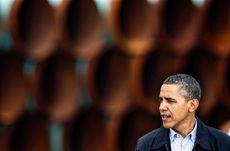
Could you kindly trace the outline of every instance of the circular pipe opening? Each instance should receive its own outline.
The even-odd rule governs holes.
[[[127,37],[125,38],[137,39],[146,38],[147,35],[149,35],[150,27],[151,29],[150,22],[150,21],[148,17],[149,9],[149,5],[147,1],[143,0],[134,0],[136,1],[130,0],[122,0],[121,5],[120,3],[120,8],[118,18],[119,16],[118,20],[121,31],[122,36]]]
[[[117,138],[117,139],[119,146],[119,150],[122,151],[131,151],[135,150],[136,140],[148,132],[161,126],[161,122],[160,118],[153,117],[153,116],[149,114],[142,111],[135,111],[130,113],[129,113],[124,119],[119,130],[119,138]]]
[[[230,10],[229,12],[230,5],[230,1],[226,0],[219,1],[217,0],[213,0],[209,9],[208,15],[207,18],[207,24],[208,24],[207,28],[209,29],[210,33],[214,35],[215,36],[222,35],[222,34],[226,35],[230,32],[229,28],[230,24],[230,19],[228,19],[230,15]]]
[[[170,75],[179,72],[183,70],[183,59],[177,57],[167,52],[158,50],[158,51],[152,53],[147,56],[146,59],[143,64],[142,73],[141,77],[143,89],[144,96],[147,98],[152,98],[150,99],[158,100],[159,92],[160,92],[160,88],[163,83],[163,81]]]
[[[229,45],[230,37],[230,28],[229,30],[230,22],[230,1],[226,0],[219,1],[217,0],[213,0],[209,8],[205,22],[203,38],[204,43],[210,47],[211,47],[214,52],[217,56],[224,57],[228,56],[229,52],[230,44]]]
[[[7,53],[8,54],[1,53],[0,56],[0,80],[0,104],[1,102],[0,111],[0,121],[4,124],[10,124],[14,123],[24,110],[24,104],[26,100],[27,95],[26,84],[25,79],[23,75],[23,59],[15,54],[11,54]]]
[[[96,151],[106,151],[108,150],[107,145],[107,136],[106,131],[105,118],[100,111],[91,110],[80,114],[74,121],[74,122],[71,127],[70,132],[68,144],[70,148],[70,150],[87,151],[93,150]]]
[[[66,12],[60,12],[66,14],[63,19],[62,22],[64,22],[64,35],[67,41],[66,43],[67,47],[68,47],[72,48],[75,54],[81,57],[86,57],[86,58],[90,57],[96,53],[102,44],[102,23],[101,16],[100,16],[95,3],[93,0],[70,0],[72,1],[67,1],[62,4],[62,7],[66,7],[61,10]]]
[[[3,151],[9,151],[9,144],[10,142],[9,137],[11,130],[11,128],[9,127],[0,127],[0,150]]]
[[[79,45],[79,43],[83,43],[88,44],[89,41],[92,41],[89,39],[93,39],[95,35],[101,35],[94,31],[100,31],[100,17],[97,10],[96,6],[93,1],[89,0],[82,0],[74,1],[72,0],[72,3],[70,3],[69,10],[68,8],[66,27],[67,25],[67,30],[71,39],[75,42],[76,42],[76,45]]]
[[[180,36],[187,33],[190,28],[188,28],[192,25],[194,25],[193,23],[196,16],[196,9],[195,7],[190,0],[185,0],[178,2],[178,0],[171,0],[167,2],[165,8],[164,23],[166,31],[170,36],[175,37]]]
[[[26,115],[26,116],[19,120],[14,127],[14,129],[10,138],[10,150],[15,151],[13,150],[24,151],[32,151],[30,150],[39,151],[50,151],[51,149],[49,137],[48,125],[46,121],[42,118],[37,116],[32,116]]]
[[[228,106],[227,106],[222,103],[218,103],[215,107],[215,108],[211,113],[210,117],[211,117],[208,122],[208,126],[209,125],[213,127],[217,127],[216,128],[220,127],[220,124],[221,126],[224,122],[229,120],[230,118],[230,111]],[[220,100],[219,100],[220,102],[222,101]]]
[[[191,0],[171,0],[166,2],[163,12],[163,16],[161,20],[162,25],[162,29],[160,35],[160,40],[162,47],[168,48],[175,53],[179,55],[184,55],[188,53],[196,41],[200,30],[205,12],[209,3],[208,2],[204,2],[199,6],[195,5]]]
[[[112,36],[114,36],[114,40],[122,47],[123,47],[126,52],[136,55],[141,54],[143,54],[149,51],[152,45],[152,36],[154,36],[153,32],[156,32],[153,30],[156,30],[153,24],[154,24],[152,16],[153,13],[152,8],[148,2],[144,0],[112,0],[111,3],[111,7],[109,16],[109,20],[111,28]]]
[[[22,51],[28,56],[33,58],[40,59],[45,57],[50,54],[56,43],[55,42],[56,35],[55,20],[54,12],[52,8],[46,0],[23,0],[19,1],[15,1],[11,9],[9,20],[10,27],[12,39],[16,49]]]
[[[39,108],[53,120],[67,120],[72,117],[77,110],[79,106],[78,102],[80,91],[79,81],[75,66],[75,59],[69,56],[65,55],[55,55],[48,60],[42,64],[38,65],[38,75],[38,102]]]
[[[91,63],[89,79],[91,85],[91,89],[92,95],[96,97],[95,99],[103,104],[107,102],[114,101],[123,101],[127,99],[129,87],[128,83],[129,81],[129,59],[127,55],[119,51],[114,48],[109,49],[100,55]]]

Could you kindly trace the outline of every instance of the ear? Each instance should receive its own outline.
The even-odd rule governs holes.
[[[191,99],[193,100],[189,100],[189,112],[193,112],[197,109],[199,105],[199,101],[196,99]]]

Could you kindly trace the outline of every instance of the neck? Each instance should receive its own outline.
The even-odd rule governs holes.
[[[185,121],[183,121],[183,124],[178,124],[181,125],[172,129],[177,132],[179,134],[184,138],[185,137],[192,131],[195,126],[195,117],[191,118],[185,119]]]

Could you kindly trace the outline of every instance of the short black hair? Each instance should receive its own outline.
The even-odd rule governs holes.
[[[186,94],[184,94],[185,99],[189,100],[194,99],[200,100],[201,98],[201,90],[200,85],[195,78],[189,75],[185,74],[175,74],[177,75],[172,75],[165,79],[166,80],[162,83],[165,84],[176,84],[181,86],[181,90],[185,91]]]

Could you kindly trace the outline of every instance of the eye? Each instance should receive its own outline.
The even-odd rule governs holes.
[[[159,97],[158,100],[160,103],[164,100],[163,99],[162,97]]]
[[[176,103],[176,100],[172,98],[167,98],[167,102],[170,103]]]

